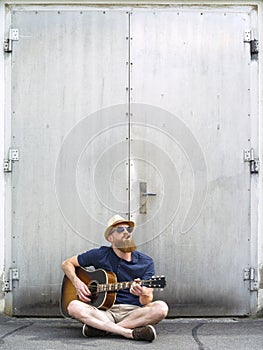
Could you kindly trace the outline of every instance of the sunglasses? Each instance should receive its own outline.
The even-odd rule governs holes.
[[[122,227],[116,227],[114,231],[116,231],[118,233],[122,233],[126,230],[128,233],[132,233],[132,232],[134,228],[129,226],[128,227],[124,227],[120,226]]]

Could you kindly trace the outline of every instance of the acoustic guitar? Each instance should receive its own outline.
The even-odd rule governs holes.
[[[98,269],[93,271],[88,271],[84,268],[80,267],[76,267],[76,273],[80,280],[87,285],[91,293],[91,300],[88,304],[100,309],[106,310],[112,307],[116,299],[116,294],[118,290],[131,288],[133,281],[125,282],[117,282],[117,277],[113,272],[109,272],[102,269]],[[61,289],[60,308],[61,314],[65,317],[70,317],[67,311],[67,307],[72,300],[79,300],[75,287],[65,274],[64,276]],[[139,281],[140,285],[150,288],[164,288],[166,284],[165,277],[163,276],[153,276],[151,279]]]

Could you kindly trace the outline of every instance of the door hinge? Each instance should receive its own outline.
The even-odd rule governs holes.
[[[9,292],[13,291],[14,287],[13,281],[18,281],[19,279],[19,269],[17,268],[10,268],[8,273],[8,277],[4,282],[3,292]]]
[[[13,162],[18,161],[19,161],[19,150],[17,149],[10,148],[9,151],[8,155],[8,159],[4,159],[4,161],[3,168],[4,172],[12,172],[13,164]]]
[[[248,268],[245,268],[243,271],[243,280],[245,281],[249,281],[250,283],[250,291],[257,291],[259,286],[257,276],[256,269],[252,267]]]
[[[13,49],[13,41],[18,41],[19,39],[19,29],[15,28],[11,28],[9,31],[9,35],[7,39],[4,42],[4,52],[11,53]]]
[[[250,49],[251,59],[258,59],[259,47],[259,43],[257,39],[255,39],[254,34],[252,30],[246,30],[244,33],[244,42],[250,44]]]
[[[243,156],[244,162],[249,162],[250,164],[250,172],[251,174],[258,173],[259,171],[260,164],[259,162],[259,158],[255,157],[255,152],[253,148],[249,149],[251,150],[244,150],[243,152]]]

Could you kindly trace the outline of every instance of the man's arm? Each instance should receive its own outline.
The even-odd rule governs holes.
[[[142,287],[143,289],[142,294],[141,294],[139,299],[141,304],[144,305],[146,305],[152,302],[153,298],[153,289],[146,287]]]
[[[89,296],[91,294],[88,288],[85,283],[80,280],[76,274],[75,269],[76,267],[80,266],[78,262],[77,256],[71,256],[73,257],[67,259],[61,264],[61,268],[72,283],[76,289],[77,294],[79,297],[79,299],[85,302],[89,302],[90,300]]]
[[[151,288],[145,287],[140,285],[140,279],[136,279],[133,283],[130,290],[131,293],[137,296],[139,296],[139,300],[142,305],[146,305],[150,303],[153,299],[153,289]]]
[[[75,268],[79,266],[79,265],[78,261],[77,256],[72,256],[72,257],[65,260],[61,265],[61,267],[64,272],[70,280],[74,286],[74,281],[77,277],[78,278],[75,272]]]

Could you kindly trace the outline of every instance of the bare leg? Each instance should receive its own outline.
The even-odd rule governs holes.
[[[135,329],[133,328],[149,325],[153,325],[159,322],[167,316],[168,311],[168,307],[166,303],[162,301],[155,301],[141,308],[135,310],[130,313],[125,319],[118,323],[118,325],[124,327],[124,328]]]
[[[127,338],[133,339],[132,333],[132,329],[126,328],[109,320],[107,316],[103,312],[88,305],[82,302],[77,300],[73,300],[68,306],[68,311],[71,316],[77,319],[83,323],[91,326],[98,329],[107,331],[108,332],[118,334]]]

